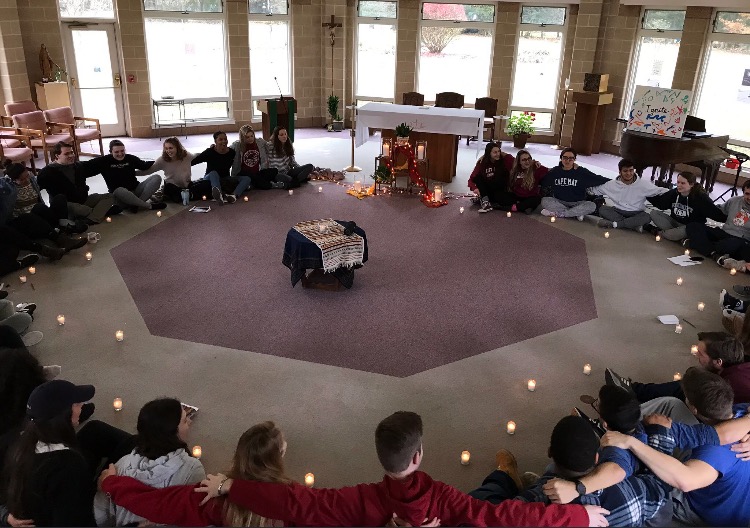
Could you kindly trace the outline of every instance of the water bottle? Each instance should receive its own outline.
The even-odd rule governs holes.
[[[184,189],[181,191],[182,203],[186,207],[189,203],[190,197],[190,193],[189,189]]]

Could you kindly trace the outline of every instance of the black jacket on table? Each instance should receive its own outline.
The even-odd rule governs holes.
[[[676,221],[683,224],[687,224],[695,222],[703,224],[708,217],[719,222],[725,222],[727,217],[712,201],[708,194],[700,192],[694,195],[683,196],[674,188],[661,195],[648,198],[648,201],[658,208],[664,210],[670,210],[670,216]]]
[[[85,183],[87,178],[97,174],[87,162],[76,162],[70,165],[61,165],[53,162],[42,169],[39,173],[37,179],[40,188],[47,190],[50,197],[61,194],[65,196],[68,202],[73,202],[81,204],[85,202],[88,197],[89,186]]]
[[[84,162],[86,170],[92,174],[97,174],[101,173],[106,183],[110,193],[120,187],[124,188],[130,191],[134,191],[139,183],[135,175],[135,170],[145,170],[149,168],[153,165],[154,161],[145,161],[136,156],[130,154],[126,154],[123,160],[117,160],[110,154]]]

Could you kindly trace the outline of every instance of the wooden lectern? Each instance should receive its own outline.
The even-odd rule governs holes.
[[[571,100],[577,104],[575,115],[571,146],[580,155],[589,155],[600,152],[600,147],[602,139],[606,106],[613,102],[613,92],[583,92],[573,91]]]
[[[288,131],[289,139],[294,142],[294,115],[296,112],[296,99],[284,97],[283,99],[267,99],[258,101],[258,108],[262,114],[262,132],[264,140],[269,140],[271,133],[276,126],[280,126],[284,128]]]

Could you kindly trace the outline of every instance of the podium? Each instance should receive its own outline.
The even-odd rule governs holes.
[[[269,140],[273,129],[277,126],[283,127],[288,131],[289,139],[294,142],[294,115],[296,112],[296,100],[293,98],[288,98],[284,97],[283,100],[279,99],[258,100],[258,108],[261,112],[262,116],[262,132],[264,140]]]
[[[580,92],[574,91],[572,101],[577,103],[571,143],[571,147],[580,155],[589,155],[599,153],[602,139],[606,106],[613,102],[613,92]]]

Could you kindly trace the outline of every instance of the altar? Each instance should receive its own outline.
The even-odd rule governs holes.
[[[427,140],[430,153],[430,162],[426,178],[443,182],[451,182],[455,176],[459,136],[470,136],[483,137],[484,110],[446,108],[427,106],[417,106],[382,103],[367,103],[358,109],[356,131],[356,146],[362,146],[369,138],[368,128],[377,128],[382,130],[385,137],[396,135],[393,131],[399,124],[405,123],[413,129],[410,140]],[[481,142],[477,142],[477,154],[481,146]]]

